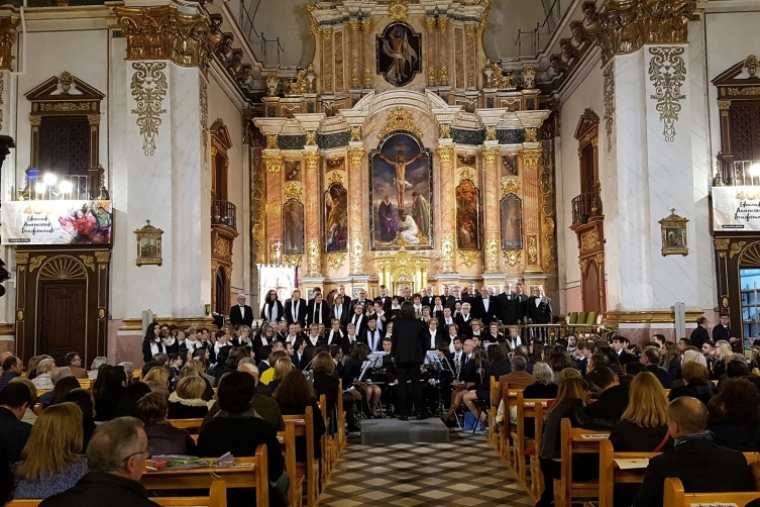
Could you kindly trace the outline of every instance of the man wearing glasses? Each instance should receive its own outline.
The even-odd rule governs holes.
[[[110,507],[157,507],[158,504],[149,500],[145,489],[139,481],[145,470],[146,461],[150,456],[151,450],[141,421],[131,417],[121,417],[102,424],[95,432],[87,448],[87,459],[89,471],[74,487],[62,493],[52,496],[40,503],[40,507],[98,507],[106,504]]]

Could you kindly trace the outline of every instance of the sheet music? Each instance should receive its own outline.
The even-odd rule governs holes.
[[[717,503],[712,502],[708,503],[690,503],[690,507],[740,507],[735,503],[722,503],[724,502]]]
[[[609,438],[609,434],[581,434],[581,438],[587,440],[594,440],[607,439]]]
[[[649,462],[649,458],[640,458],[638,459],[614,459],[615,464],[617,465],[620,470],[639,469],[647,469]]]

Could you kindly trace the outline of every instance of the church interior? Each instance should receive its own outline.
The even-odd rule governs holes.
[[[570,361],[589,361],[602,340],[623,359],[629,346],[645,366],[656,363],[686,337],[689,346],[711,346],[707,369],[734,353],[754,368],[760,325],[760,51],[758,0],[4,0],[0,4],[0,354],[22,360],[49,355],[62,367],[74,350],[84,369],[98,371],[98,364],[130,364],[137,370],[171,348],[150,333],[199,337],[215,362],[228,339],[265,359],[279,335],[298,369],[311,369],[310,326],[321,324],[319,339],[344,351],[341,367],[355,350],[349,324],[372,357],[382,355],[385,333],[398,363],[397,344],[388,325],[412,302],[416,320],[436,319],[426,361],[458,357],[453,338],[472,341],[472,315],[485,336],[491,326],[507,344],[507,368],[520,343],[530,346],[529,367],[548,359],[558,340]],[[589,499],[611,507],[611,475],[586,488],[571,477],[547,478],[553,457],[527,457],[528,446],[538,453],[541,439],[523,433],[523,415],[540,421],[550,407],[523,406],[523,390],[482,381],[489,404],[447,390],[429,413],[443,418],[451,433],[429,453],[415,441],[386,439],[386,458],[372,459],[372,423],[387,401],[361,380],[352,427],[363,431],[346,438],[342,409],[334,407],[318,470],[303,471],[303,504],[342,507],[365,505],[545,505],[549,482],[557,507]],[[289,501],[301,505],[295,476]],[[658,360],[645,358],[656,341]],[[568,453],[584,442],[568,439]],[[294,341],[292,323],[304,324]],[[440,467],[448,459],[460,468]]]

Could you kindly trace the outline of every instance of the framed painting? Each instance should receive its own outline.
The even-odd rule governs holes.
[[[325,224],[324,236],[325,252],[346,252],[348,248],[347,238],[348,234],[347,213],[347,190],[340,184],[332,184],[324,194]]]
[[[456,195],[456,208],[457,248],[460,250],[476,250],[480,248],[480,219],[479,190],[471,179],[463,179],[455,189]]]
[[[146,225],[135,231],[137,239],[137,251],[136,266],[149,265],[162,265],[162,236],[164,231],[151,225],[150,220],[146,220]]]
[[[669,216],[659,221],[661,226],[662,244],[661,252],[663,256],[672,255],[688,255],[687,234],[687,224],[689,220],[676,214],[673,208]]]
[[[303,254],[305,250],[304,239],[304,207],[302,203],[295,199],[290,199],[282,206],[284,239],[283,244],[283,253],[287,255],[298,254]]]
[[[500,206],[501,230],[501,246],[502,250],[519,250],[523,248],[522,215],[522,203],[520,198],[516,194],[509,193],[501,199]]]
[[[402,87],[410,83],[421,70],[422,53],[421,48],[421,36],[415,32],[411,26],[401,22],[395,22],[388,25],[377,38],[377,54],[376,58],[377,68],[377,73],[382,75],[389,84],[398,87]]]
[[[430,154],[413,135],[402,133],[397,133],[386,137],[377,149],[370,154],[371,249],[376,250],[390,250],[402,247],[409,249],[430,249],[433,244],[432,186],[432,171]]]

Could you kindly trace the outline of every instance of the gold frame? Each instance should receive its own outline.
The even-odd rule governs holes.
[[[134,231],[137,237],[137,251],[136,266],[151,265],[162,266],[162,236],[164,231],[151,225],[150,220],[146,220],[146,225],[139,229]],[[143,246],[150,242],[155,242],[155,254],[151,256],[143,256]]]
[[[671,215],[660,220],[659,223],[661,227],[662,249],[661,252],[663,256],[672,255],[688,255],[687,232],[686,224],[690,220],[675,214],[675,209],[671,209]]]

